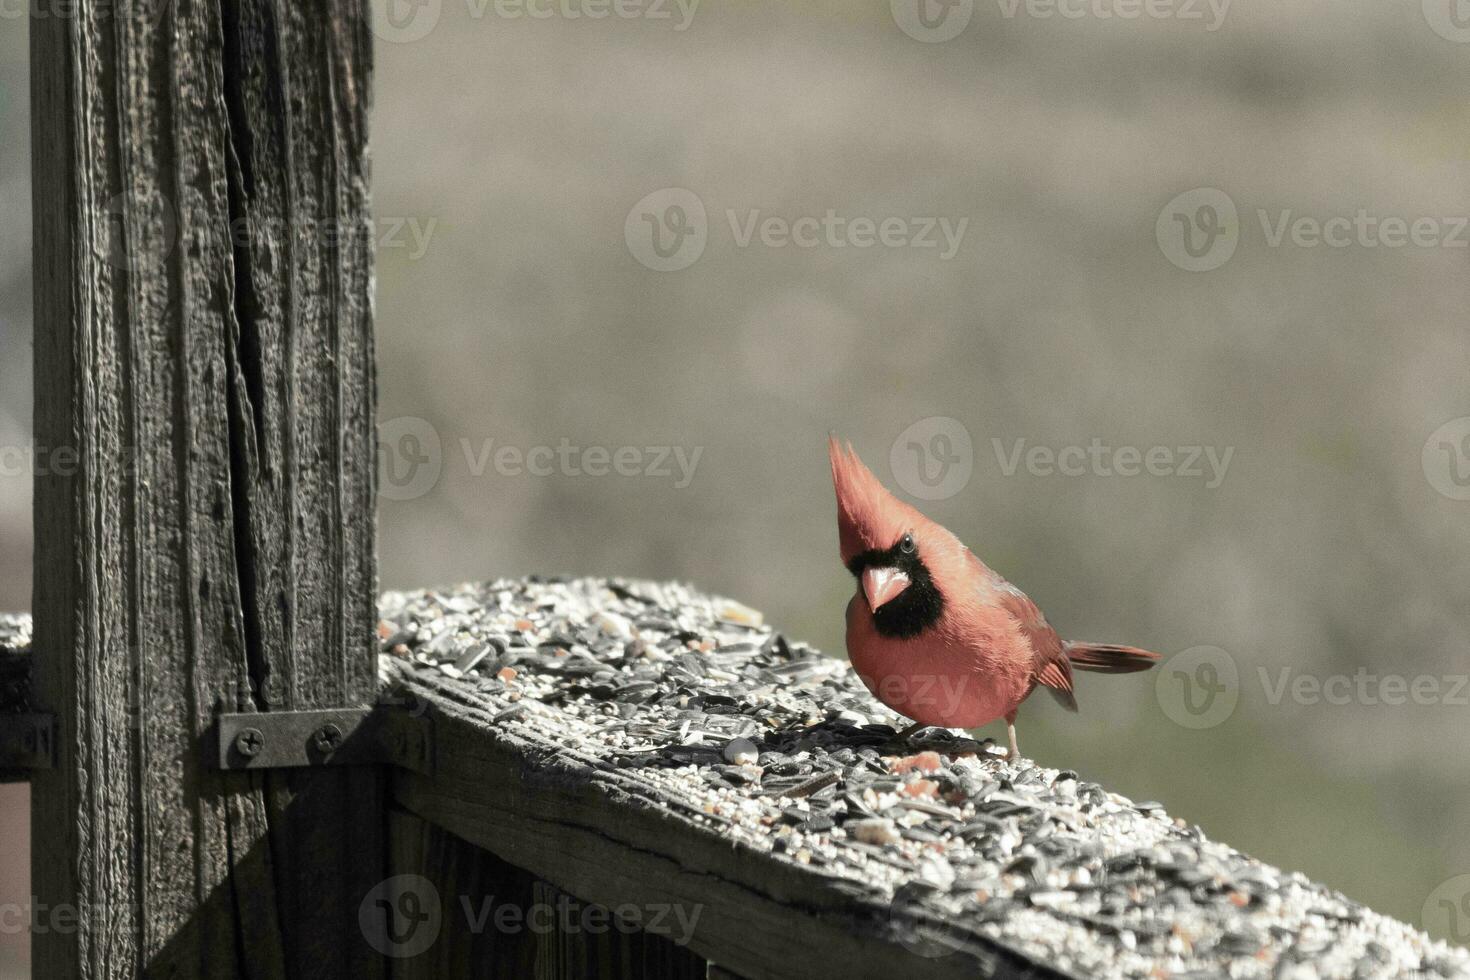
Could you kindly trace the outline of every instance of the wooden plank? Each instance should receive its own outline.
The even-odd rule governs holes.
[[[382,897],[385,914],[398,914],[398,928],[384,948],[393,961],[393,980],[438,980],[445,977],[473,977],[485,980],[524,980],[535,972],[536,946],[534,934],[473,926],[481,913],[477,900],[486,898],[511,908],[530,906],[535,878],[407,812],[395,809],[390,818],[394,883]],[[414,932],[409,917],[417,908],[430,910],[416,914],[433,916],[422,920]],[[460,902],[469,903],[474,920],[466,916]]]
[[[428,980],[446,977],[503,978],[507,980],[642,980],[645,976],[672,980],[704,980],[706,962],[672,939],[634,928],[629,920],[616,920],[612,909],[587,903],[407,811],[395,808],[390,817],[393,884],[381,890],[364,912],[366,933],[394,960],[394,980]]]
[[[0,724],[6,716],[19,716],[36,712],[31,690],[30,651],[31,622],[29,616],[0,614]],[[31,774],[29,770],[6,769],[0,762],[0,783],[29,781]]]
[[[1329,948],[1336,973],[1467,976],[1470,954],[1351,901],[1332,889],[1250,858],[1151,802],[1135,803],[1077,774],[1020,758],[1001,761],[983,744],[944,731],[901,736],[851,667],[773,631],[754,610],[679,583],[534,577],[383,596],[385,669],[414,704],[428,704],[437,750],[433,777],[398,775],[394,792],[401,804],[589,902],[661,903],[700,911],[691,948],[730,974],[745,976],[1185,975],[1311,972]]]
[[[606,977],[627,980],[656,977],[666,980],[705,980],[708,964],[675,938],[626,927],[630,919],[618,920],[615,910],[599,904],[582,902],[549,882],[537,880],[534,887],[534,909],[553,911],[558,928],[537,932],[536,980],[601,980]]]
[[[431,705],[436,747],[436,775],[395,772],[395,800],[407,810],[590,902],[679,910],[693,926],[689,948],[729,972],[756,980],[832,974],[856,978],[929,977],[1050,977],[1057,973],[1000,947],[952,940],[953,954],[927,959],[893,940],[883,906],[855,889],[754,851],[698,825],[654,801],[621,791],[616,780],[592,781],[575,761],[558,759],[556,746],[534,745],[501,729],[453,682],[404,671],[401,681],[407,692]]]
[[[366,3],[271,0],[78,0],[75,16],[32,18],[36,440],[78,452],[76,472],[38,475],[35,496],[36,699],[59,715],[59,767],[32,780],[36,900],[78,909],[80,928],[35,936],[35,972],[47,977],[382,975],[382,962],[355,931],[356,900],[381,876],[384,850],[380,778],[371,772],[212,773],[208,735],[216,712],[362,704],[373,689],[373,385],[365,123],[370,65]]]

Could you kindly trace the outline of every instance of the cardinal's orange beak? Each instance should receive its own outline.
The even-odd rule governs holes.
[[[864,570],[862,574],[862,587],[871,611],[875,613],[878,609],[898,596],[909,586],[910,580],[907,574],[894,567],[870,568]]]

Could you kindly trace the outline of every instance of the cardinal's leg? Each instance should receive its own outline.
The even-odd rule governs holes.
[[[1014,761],[1019,758],[1019,754],[1015,724],[1017,713],[1014,710],[1006,715],[1007,731],[1009,746],[1007,760]]]

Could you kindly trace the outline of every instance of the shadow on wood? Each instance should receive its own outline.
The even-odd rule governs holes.
[[[564,891],[406,811],[395,809],[390,820],[394,882],[378,899],[382,947],[396,959],[393,976],[405,980],[471,977],[495,980],[601,980],[605,978],[661,978],[687,980],[706,977],[706,962],[681,943],[682,934],[656,935],[638,928],[635,917],[618,918],[615,909],[581,902]]]

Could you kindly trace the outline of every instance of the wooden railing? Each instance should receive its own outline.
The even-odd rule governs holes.
[[[668,583],[538,580],[382,597],[380,695],[366,721],[412,737],[383,741],[378,759],[389,779],[384,877],[355,895],[353,943],[399,977],[969,977],[1294,975],[1451,976],[1470,968],[1470,957],[1302,878],[1253,861],[1150,804],[1134,804],[1073,773],[999,758],[994,745],[937,731],[905,740],[847,666],[771,631],[747,608]],[[330,769],[335,760],[314,748],[311,727],[271,726],[265,712],[248,716],[264,740],[247,759],[226,744],[219,765],[228,768],[266,759]],[[14,678],[25,650],[0,654]]]
[[[81,1],[31,19],[36,443],[74,451],[75,467],[51,468],[35,481],[34,639],[15,629],[0,641],[0,720],[12,737],[0,776],[31,781],[33,902],[66,916],[32,935],[37,978],[685,977],[1156,975],[1245,964],[1270,970],[1321,953],[1380,974],[1461,967],[1464,956],[1301,879],[1261,866],[1148,805],[1135,805],[1074,774],[991,758],[986,745],[955,736],[903,741],[845,666],[769,631],[752,612],[673,585],[523,582],[412,596],[375,596],[375,407],[366,129],[372,79],[367,0]]]

